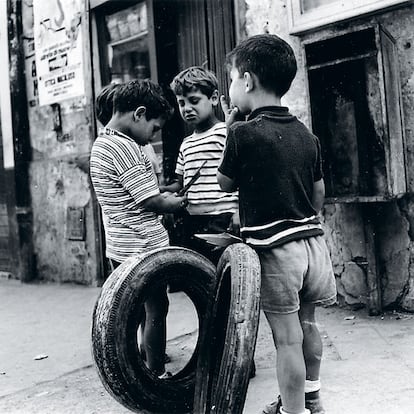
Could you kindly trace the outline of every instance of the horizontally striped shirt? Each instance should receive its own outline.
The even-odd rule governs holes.
[[[153,249],[169,245],[168,235],[157,214],[145,209],[142,203],[147,199],[159,194],[158,184],[149,159],[144,153],[141,146],[128,136],[118,131],[108,128],[102,128],[91,149],[90,168],[90,175],[98,201],[102,209],[106,240],[106,257],[121,262],[133,255],[141,255]]]
[[[230,126],[222,163],[219,168],[220,172],[233,180],[239,190],[240,204],[241,236],[248,244],[257,249],[273,247],[296,240],[323,234],[322,228],[312,203],[312,199],[314,182],[321,180],[323,176],[319,140],[294,116],[289,113],[286,107],[271,106],[257,109],[250,114],[246,122],[236,122]]]
[[[207,131],[200,133],[195,132],[191,135],[185,138],[181,145],[177,161],[176,170],[176,174],[183,176],[183,184],[186,185],[194,175],[196,171],[206,159],[208,161],[201,171],[200,177],[187,192],[188,202],[187,210],[192,215],[216,215],[226,213],[233,213],[237,210],[238,202],[238,198],[237,193],[227,193],[221,190],[217,181],[217,169],[221,159],[225,144],[226,138],[226,124],[221,122],[216,124]]]

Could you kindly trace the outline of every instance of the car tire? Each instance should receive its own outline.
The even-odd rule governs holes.
[[[244,406],[256,343],[260,308],[260,264],[257,254],[245,244],[238,243],[230,246],[226,249],[220,259],[217,269],[217,283],[214,300],[210,304],[207,313],[207,322],[200,333],[201,339],[201,344],[196,377],[194,404],[194,413],[200,414],[221,413],[241,414]]]
[[[160,379],[146,367],[138,351],[137,330],[143,315],[144,303],[147,297],[159,288],[165,287],[168,282],[179,283],[183,290],[192,301],[197,311],[200,333],[203,329],[208,302],[213,293],[216,282],[216,268],[212,263],[201,255],[191,250],[177,247],[168,247],[152,251],[141,259],[133,258],[127,260],[112,273],[103,286],[94,309],[92,325],[92,352],[99,375],[107,391],[121,404],[133,411],[141,413],[157,413],[180,414],[192,412],[195,381],[195,375],[200,344],[200,334],[192,357],[181,371],[167,379]]]

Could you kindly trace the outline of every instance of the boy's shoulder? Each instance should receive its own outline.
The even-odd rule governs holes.
[[[103,133],[99,133],[93,144],[92,150],[99,148],[100,148],[104,149],[109,152],[114,152],[118,151],[120,146],[122,147],[122,144],[118,137]]]
[[[281,124],[288,126],[287,131],[293,134],[299,133],[308,135],[317,140],[319,139],[310,131],[308,127],[304,124],[294,115],[287,111],[287,108],[282,108],[286,110],[285,113],[278,113],[278,111],[266,110],[268,108],[264,108],[249,116],[247,120],[243,121],[237,121],[228,127],[228,133],[234,135],[244,135],[248,136],[256,131],[259,133],[263,131],[263,123],[267,123],[266,132],[273,128],[277,130]]]
[[[227,131],[227,128],[225,122],[221,122],[221,121],[211,127],[208,131],[209,131],[213,134],[222,135],[226,135]]]
[[[230,135],[239,137],[244,136],[249,137],[255,130],[259,129],[256,119],[249,119],[245,121],[236,121],[229,126],[227,130],[227,134]]]
[[[107,143],[111,143],[111,145],[125,147],[123,146],[138,148],[141,146],[132,139],[132,138],[127,135],[111,129],[109,128],[99,128],[97,139],[96,138],[95,142]]]
[[[215,124],[212,127],[201,133],[194,132],[184,138],[184,142],[185,141],[197,140],[201,138],[205,138],[213,136],[219,136],[226,137],[227,135],[227,128],[225,122],[219,122]]]
[[[127,136],[123,136],[115,134],[108,133],[103,129],[99,131],[98,135],[93,144],[91,152],[99,151],[101,153],[105,152],[106,154],[116,158],[128,156],[133,155],[139,159],[143,158],[143,154],[142,147],[138,144],[132,139]]]

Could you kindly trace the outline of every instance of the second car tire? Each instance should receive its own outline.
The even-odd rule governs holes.
[[[257,254],[245,244],[238,243],[230,246],[226,249],[220,259],[217,269],[217,284],[214,300],[211,301],[207,314],[207,323],[203,325],[203,329],[201,333],[201,346],[197,369],[194,408],[194,414],[230,413],[235,414],[242,414],[244,406],[255,347],[259,322],[260,300],[260,264]]]

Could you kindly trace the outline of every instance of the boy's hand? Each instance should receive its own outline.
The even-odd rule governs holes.
[[[166,196],[173,205],[175,210],[179,210],[186,207],[188,205],[188,201],[187,196],[185,193],[183,196],[178,196],[175,192],[174,194],[168,193],[168,195]]]
[[[180,198],[180,206],[181,208],[185,208],[188,204],[187,194],[184,194],[184,196],[177,197],[179,200]]]
[[[235,122],[236,118],[239,113],[239,111],[238,107],[229,107],[228,103],[227,103],[225,98],[224,95],[220,95],[220,102],[223,113],[224,113],[226,126],[228,127]]]
[[[160,193],[166,193],[164,192],[174,193],[179,191],[182,187],[182,177],[181,179],[177,179],[175,180],[171,183],[167,185],[159,185]]]
[[[171,197],[174,197],[175,201],[178,205],[178,209],[187,207],[188,203],[187,194],[186,192],[183,196],[178,196],[177,193],[173,193],[175,194],[171,194]]]
[[[175,212],[181,210],[187,206],[188,202],[186,195],[182,196],[177,196],[174,194],[168,192],[164,192],[149,198],[143,201],[143,205],[147,210],[152,211],[158,214],[169,213]]]

